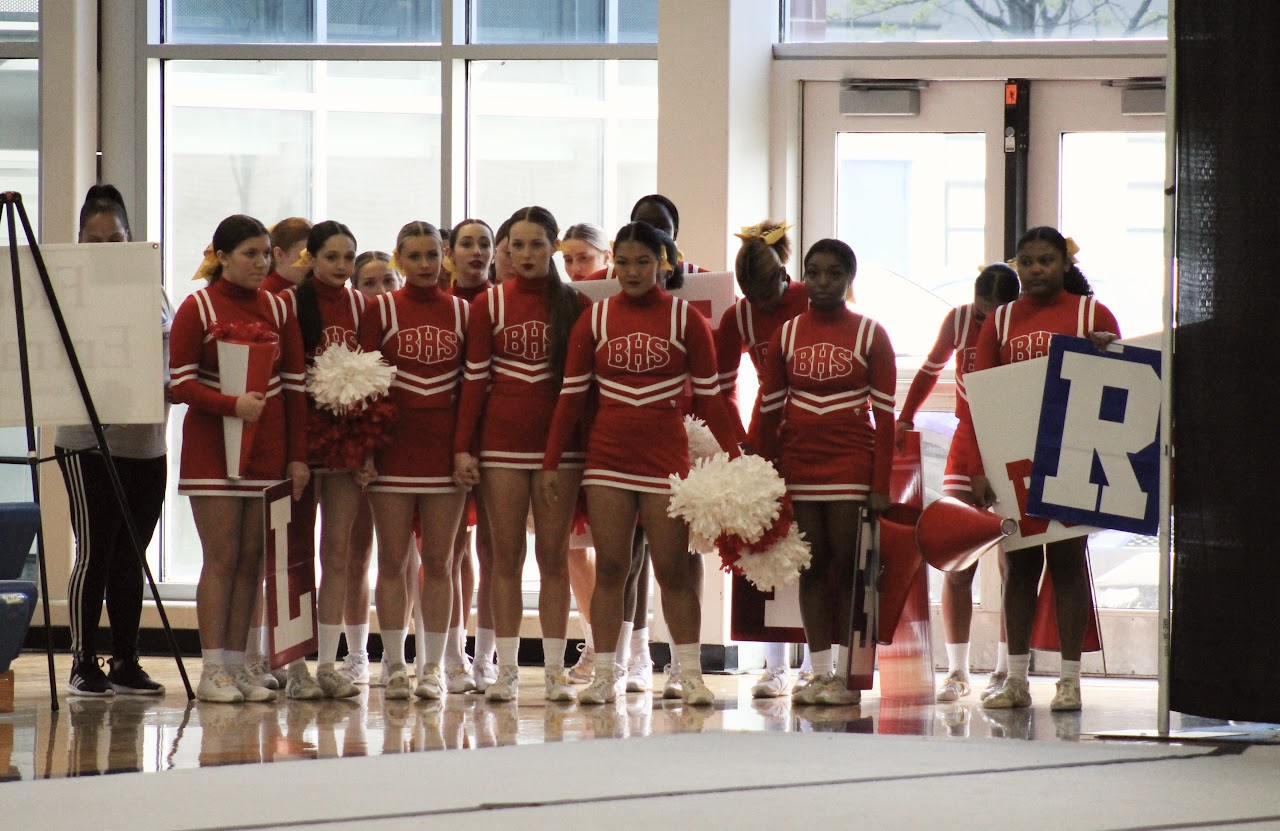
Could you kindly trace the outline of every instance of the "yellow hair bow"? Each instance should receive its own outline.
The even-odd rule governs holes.
[[[292,265],[292,267],[297,268],[311,269],[313,267],[314,261],[309,250],[304,248],[301,254],[298,258]]]
[[[567,241],[562,240],[557,243],[556,250],[560,253],[566,253],[568,249],[567,246]]]
[[[659,262],[659,269],[665,271],[674,271],[674,266],[670,263],[665,246],[661,249],[661,254]]]
[[[396,254],[392,253],[389,258],[388,265],[389,270],[402,274],[404,273],[398,262]]]
[[[1070,237],[1066,237],[1065,240],[1067,256],[1069,261],[1074,264],[1078,262],[1076,255],[1079,253],[1080,249],[1079,245]]]
[[[451,257],[443,257],[441,263],[442,267],[444,271],[453,276],[456,282],[457,269],[456,265]]]
[[[762,239],[766,245],[774,246],[793,226],[784,221],[782,225],[767,232],[763,231],[761,224],[743,227],[735,236],[744,242],[753,238]]]
[[[191,279],[194,281],[200,279],[211,280],[215,269],[220,264],[211,243],[204,251],[202,259]]]

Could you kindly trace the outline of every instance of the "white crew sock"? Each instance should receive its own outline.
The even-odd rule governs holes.
[[[451,667],[465,665],[464,645],[465,641],[465,631],[461,626],[449,628],[444,649],[444,662]]]
[[[674,651],[681,673],[692,673],[701,674],[700,642],[674,645]]]
[[[340,624],[326,624],[320,623],[317,628],[318,632],[318,655],[317,662],[319,667],[335,663],[340,640],[344,627]]]
[[[364,656],[367,660],[367,648],[369,632],[369,625],[367,621],[362,624],[348,624],[344,626],[347,643],[348,653],[354,656]]]
[[[1021,655],[1008,655],[1008,662],[1009,668],[1008,670],[1010,679],[1018,678],[1026,682],[1028,678],[1030,659],[1030,653]]]
[[[542,642],[544,654],[544,669],[563,671],[565,666],[564,662],[567,640],[563,638],[553,638],[543,637]]]
[[[405,646],[407,638],[407,629],[402,628],[393,630],[387,629],[381,629],[381,636],[383,645],[384,657],[389,669],[394,672],[399,667],[405,665]]]
[[[831,648],[824,650],[811,652],[812,670],[815,676],[820,678],[833,674],[833,656]]]
[[[202,660],[205,665],[210,665],[225,666],[225,656],[224,658],[225,649],[219,648],[217,649],[202,649]]]
[[[418,665],[423,666],[440,666],[444,659],[448,634],[444,632],[437,632],[427,631],[423,635],[419,645],[419,658]]]
[[[615,653],[607,653],[597,652],[595,658],[594,677],[605,678],[613,678],[612,674],[616,668],[616,657]]]
[[[833,671],[838,677],[843,678],[848,677],[851,652],[849,647],[838,644],[833,644],[832,648],[833,664]]]
[[[246,661],[252,663],[265,662],[266,656],[266,627],[250,627],[246,647]]]
[[[491,628],[477,628],[475,654],[476,660],[481,660],[493,662],[496,645],[496,632]]]
[[[1074,680],[1079,681],[1080,675],[1081,661],[1072,661],[1063,659],[1061,662],[1060,679],[1065,680]]]
[[[969,659],[970,645],[967,641],[963,643],[947,643],[946,648],[948,659],[948,673],[959,673],[967,677],[969,673]]]
[[[519,636],[515,637],[496,637],[496,644],[499,667],[518,666]]]
[[[223,665],[232,675],[238,669],[244,666],[245,662],[245,652],[236,650],[230,650],[224,649],[223,654]]]
[[[785,671],[789,669],[788,653],[788,644],[784,643],[766,643],[764,648],[765,656],[765,667],[767,671],[771,671],[780,669]]]
[[[615,657],[618,664],[625,667],[629,663],[631,654],[641,654],[638,652],[633,652],[631,648],[634,634],[632,623],[624,620],[621,624],[615,648]]]
[[[803,656],[800,671],[803,672],[813,673],[812,654],[807,643],[803,645]]]
[[[634,627],[634,623],[624,623],[630,633],[630,655],[643,655],[647,661],[650,654],[649,648],[650,642],[650,630],[648,626]]]
[[[592,632],[592,628],[589,624],[583,626],[584,635],[585,651],[594,653],[595,651],[594,641]]]

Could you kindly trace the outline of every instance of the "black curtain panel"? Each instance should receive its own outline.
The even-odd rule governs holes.
[[[1174,4],[1177,138],[1177,252],[1179,264],[1174,361],[1174,564],[1170,706],[1178,712],[1225,719],[1280,722],[1280,506],[1280,328],[1280,52],[1274,38],[1280,30],[1280,4],[1250,0],[1178,0]]]

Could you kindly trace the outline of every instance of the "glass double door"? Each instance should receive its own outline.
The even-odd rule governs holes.
[[[823,237],[837,237],[851,244],[859,260],[853,295],[856,308],[884,324],[897,351],[900,405],[949,308],[972,300],[974,279],[984,264],[1005,260],[1005,170],[1004,83],[1000,81],[932,82],[920,92],[919,116],[842,115],[839,82],[806,82],[804,89],[803,175],[801,241],[804,248]],[[1056,226],[1080,245],[1079,262],[1100,300],[1114,311],[1126,337],[1159,331],[1162,325],[1165,138],[1163,115],[1127,115],[1121,112],[1121,89],[1095,80],[1031,82],[1026,224]],[[1156,539],[1105,531],[1091,538],[1090,551],[1110,674],[1156,674]],[[955,424],[953,375],[948,367],[916,422],[923,437],[928,498],[940,496],[942,467]],[[993,655],[999,623],[999,578],[993,554],[986,556],[976,579],[973,640],[977,668]],[[935,655],[942,656],[940,620],[934,619]],[[942,577],[931,573],[931,594],[936,603]],[[1086,671],[1103,671],[1101,659],[1087,658]]]

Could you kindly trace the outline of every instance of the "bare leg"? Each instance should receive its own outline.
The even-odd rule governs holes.
[[[1065,660],[1080,661],[1088,619],[1090,596],[1085,548],[1086,538],[1080,537],[1051,543],[1045,545],[1047,564],[1053,580],[1061,657]]]
[[[623,616],[623,603],[627,576],[631,568],[632,541],[635,531],[639,502],[637,494],[619,489],[601,486],[590,486],[586,488],[588,506],[596,552],[596,581],[592,602],[591,617],[594,641],[599,645],[601,652],[608,652],[617,642]]]
[[[565,639],[569,610],[569,573],[566,560],[566,554],[575,503],[581,477],[581,470],[565,468],[557,472],[558,498],[555,504],[549,506],[541,498],[533,502],[535,533],[535,552],[540,572],[539,613],[543,638]],[[539,471],[533,477],[535,489],[542,475]]]
[[[343,616],[344,623],[350,625],[361,625],[369,623],[370,591],[369,569],[373,552],[373,519],[367,495],[361,494],[352,526],[348,548],[346,588]],[[347,644],[351,652],[365,649],[365,644]]]
[[[383,629],[404,629],[406,620],[408,592],[405,585],[405,570],[411,535],[411,526],[416,499],[414,494],[376,492],[369,495],[378,541],[378,576],[375,592],[380,624]]]
[[[194,496],[190,498],[193,517],[203,550],[203,563],[197,586],[197,610],[201,644],[204,649],[222,649],[228,646],[228,625],[239,560],[241,556],[241,527],[249,500],[232,497]]]
[[[702,571],[702,557],[690,552],[688,546],[688,527],[683,521],[668,516],[666,512],[671,497],[665,494],[641,494],[639,498],[641,517],[649,544],[655,576],[662,591],[663,612],[674,644],[690,644],[700,642]]]
[[[589,630],[591,622],[590,617],[590,610],[595,583],[595,555],[593,549],[569,547],[567,558],[569,579],[583,625],[584,630]]]
[[[1009,654],[1013,656],[1029,654],[1040,580],[1043,570],[1045,558],[1042,545],[1005,552],[1006,572],[1004,606],[1007,630]]]
[[[521,578],[524,564],[526,527],[529,505],[532,476],[530,471],[495,468],[484,468],[482,475],[481,487],[490,522],[493,547],[492,592],[492,609],[496,634],[500,638],[518,637],[523,610]]]

